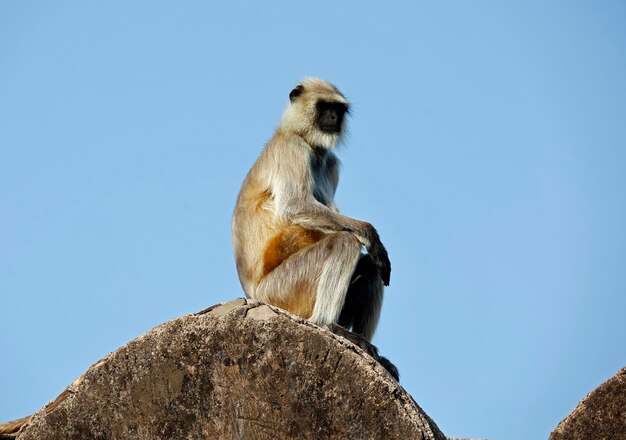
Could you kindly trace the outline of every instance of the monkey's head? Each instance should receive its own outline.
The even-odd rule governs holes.
[[[349,103],[340,91],[333,85],[323,80],[315,78],[307,78],[298,84],[289,95],[290,102],[283,115],[281,129],[300,135],[312,146],[326,148],[333,148],[345,133],[345,117],[349,112]]]

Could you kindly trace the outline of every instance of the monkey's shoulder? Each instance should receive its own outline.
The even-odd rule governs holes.
[[[279,156],[282,162],[285,160],[285,156],[290,157],[294,159],[298,158],[302,160],[307,160],[311,156],[312,150],[311,146],[299,135],[291,133],[287,133],[279,129],[274,136],[266,146],[262,154],[269,156]]]

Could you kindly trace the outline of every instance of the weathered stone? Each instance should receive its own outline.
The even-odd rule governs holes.
[[[182,317],[159,326],[105,357],[69,386],[59,398],[36,413],[17,435],[17,440],[48,439],[280,439],[446,439],[436,425],[390,375],[363,350],[345,339],[286,312],[270,306],[238,300],[197,314]]]
[[[609,440],[626,439],[626,368],[623,368],[614,376],[587,395],[566,418],[562,420],[550,435],[548,440],[599,440],[604,439]]]
[[[14,438],[14,434],[30,419],[30,416],[25,417],[8,422],[0,424],[0,440],[7,438]]]

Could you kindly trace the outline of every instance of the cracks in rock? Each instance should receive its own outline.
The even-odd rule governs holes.
[[[333,375],[334,375],[339,367],[339,365],[343,358],[343,354],[340,354],[335,364],[333,371]]]

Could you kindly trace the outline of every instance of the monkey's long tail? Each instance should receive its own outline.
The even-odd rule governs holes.
[[[0,440],[5,440],[14,439],[17,433],[21,428],[23,426],[29,421],[32,416],[27,416],[22,418],[8,422],[0,423]]]

